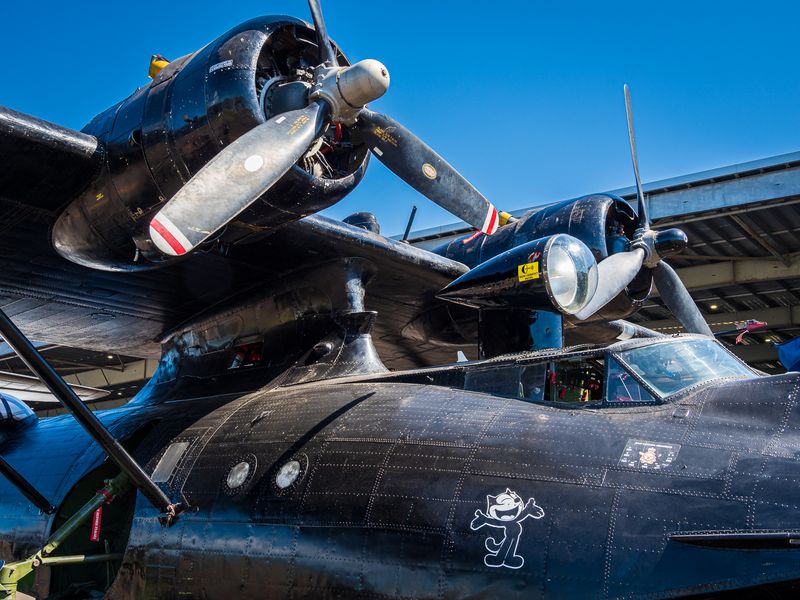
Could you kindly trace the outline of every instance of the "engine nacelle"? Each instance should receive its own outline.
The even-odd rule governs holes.
[[[297,104],[305,102],[306,69],[318,63],[316,39],[313,29],[301,20],[282,16],[257,18],[240,25],[197,52],[175,60],[160,71],[149,84],[93,119],[82,131],[97,137],[105,156],[100,176],[75,200],[69,204],[56,221],[51,234],[54,247],[64,258],[94,268],[117,271],[150,268],[168,260],[154,248],[146,230],[154,213],[223,148],[274,114],[298,108]],[[305,157],[210,243],[232,243],[314,213],[336,203],[359,183],[366,168],[368,151],[355,132],[343,124],[326,131]],[[346,58],[339,53],[340,64],[347,65]]]
[[[624,199],[608,194],[597,194],[559,203],[529,212],[515,222],[499,229],[497,233],[491,236],[467,237],[456,239],[434,250],[434,252],[463,263],[471,268],[513,248],[538,239],[558,234],[567,234],[580,240],[591,250],[597,262],[618,251],[626,249],[636,227],[636,219],[632,208]],[[626,290],[589,320],[610,320],[622,318],[635,312],[650,293],[653,278],[645,268]]]

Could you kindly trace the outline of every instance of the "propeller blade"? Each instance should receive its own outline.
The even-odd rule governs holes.
[[[500,221],[497,209],[461,175],[439,155],[411,132],[390,117],[364,109],[358,116],[357,125],[374,155],[387,167],[412,187],[437,204],[481,231],[490,235],[497,230]]]
[[[598,263],[598,284],[596,292],[588,304],[574,315],[580,320],[584,320],[591,316],[607,304],[626,288],[629,283],[633,280],[641,268],[645,257],[645,252],[641,247],[630,251],[615,253]]]
[[[334,50],[328,35],[326,25],[322,13],[321,4],[319,0],[309,0],[309,5],[317,36],[319,52],[319,59],[320,63],[328,63],[330,67],[335,67],[339,66]]]
[[[645,200],[640,177],[637,152],[630,92],[628,85],[624,83],[624,90],[625,106],[628,132],[631,155],[637,191],[638,207],[639,227],[645,229],[649,229],[649,220],[646,209]]]
[[[225,225],[256,200],[287,172],[305,153],[324,125],[328,110],[326,104],[312,103],[306,108],[283,113],[254,128],[226,147],[192,177],[160,210],[151,221],[149,231],[151,239],[161,252],[170,256],[179,256],[187,253]]]
[[[662,260],[652,269],[654,281],[665,304],[683,326],[687,332],[713,336],[712,332],[683,283],[675,272],[667,263]]]

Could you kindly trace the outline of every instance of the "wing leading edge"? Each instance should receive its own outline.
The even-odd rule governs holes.
[[[102,151],[95,137],[19,112],[0,106],[0,156],[4,157],[0,164],[0,197],[8,200],[53,212],[80,193],[94,178],[102,163]]]

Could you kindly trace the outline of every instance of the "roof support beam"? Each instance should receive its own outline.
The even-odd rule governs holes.
[[[732,220],[756,242],[783,263],[788,266],[790,264],[790,260],[785,256],[781,254],[769,240],[765,239],[763,235],[737,215],[731,215],[730,218]]]
[[[682,268],[676,270],[679,276],[688,289],[693,290],[708,289],[725,286],[771,281],[781,279],[800,278],[800,258],[794,257],[786,264],[777,260],[758,260],[760,259],[730,261]]]
[[[762,202],[786,198],[800,195],[800,180],[797,176],[797,165],[776,171],[743,173],[732,180],[729,173],[700,173],[662,182],[655,182],[644,187],[648,195],[648,207],[655,220],[678,216],[683,220],[683,215],[738,208],[744,205],[751,205],[755,198]],[[682,178],[686,180],[684,186],[679,185]]]
[[[767,343],[745,345],[735,345],[729,348],[738,357],[749,364],[764,363],[775,363],[779,362],[777,350],[773,344]]]
[[[774,260],[769,257],[736,256],[693,254],[676,254],[670,256],[670,258],[687,260],[688,261],[751,261],[756,260],[767,261]]]
[[[790,307],[779,307],[763,309],[705,315],[707,321],[713,332],[719,332],[732,329],[738,323],[751,319],[766,322],[769,329],[777,329],[800,326],[800,306],[792,306]],[[683,330],[682,326],[674,319],[639,322],[637,324],[664,333],[677,333]]]
[[[127,364],[124,371],[120,371],[116,368],[104,368],[89,370],[64,377],[68,383],[101,388],[128,383],[139,382],[146,382],[154,373],[158,365],[158,361],[151,359],[137,361]]]

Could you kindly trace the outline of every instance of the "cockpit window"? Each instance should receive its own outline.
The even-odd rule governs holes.
[[[662,397],[673,394],[687,387],[715,379],[730,377],[748,378],[755,376],[751,370],[721,347],[717,342],[709,339],[680,339],[670,342],[654,344],[621,352],[617,356]]]
[[[656,398],[634,377],[615,359],[609,357],[608,368],[607,391],[606,401],[610,404],[641,403],[652,403],[656,402]]]
[[[684,337],[655,342],[621,351],[595,349],[561,357],[525,359],[510,364],[490,362],[486,364],[422,372],[414,375],[409,381],[481,392],[566,408],[593,408],[652,405],[660,404],[664,398],[691,386],[717,379],[730,377],[751,378],[757,375],[713,339]]]
[[[11,396],[0,393],[0,423],[7,422],[22,422],[34,416],[33,411],[25,404],[21,401]]]

